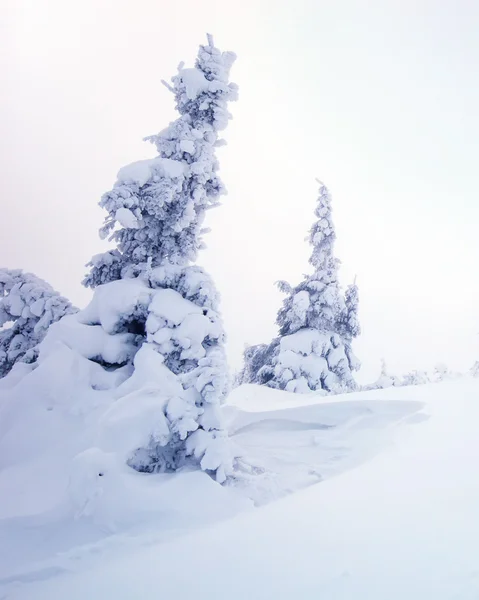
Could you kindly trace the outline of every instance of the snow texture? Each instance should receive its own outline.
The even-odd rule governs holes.
[[[58,431],[49,452],[43,443],[40,452],[5,455],[5,415],[2,411],[0,490],[2,494],[0,529],[0,595],[11,600],[53,600],[104,597],[130,600],[149,595],[163,572],[162,593],[182,599],[222,599],[226,588],[231,600],[266,596],[270,598],[400,600],[406,598],[471,599],[479,595],[475,548],[479,534],[477,511],[479,495],[474,476],[477,452],[478,382],[472,377],[432,385],[395,388],[323,398],[314,393],[302,397],[261,386],[237,387],[224,409],[231,439],[242,448],[243,461],[238,464],[237,477],[225,488],[199,471],[146,477],[118,463],[116,452],[95,443],[106,444],[107,431],[98,439],[86,431],[83,419],[57,410],[43,411],[36,401],[29,404],[28,420],[36,441],[49,420],[48,433]],[[26,411],[27,389],[9,407],[10,411]],[[204,573],[213,562],[217,570],[214,587]],[[251,499],[262,508],[251,510]],[[185,561],[190,575],[184,578]]]

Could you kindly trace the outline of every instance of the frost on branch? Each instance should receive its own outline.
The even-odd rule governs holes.
[[[6,376],[17,362],[33,363],[36,359],[38,354],[38,345],[43,339],[49,327],[65,315],[74,313],[76,310],[67,299],[61,296],[47,283],[34,275],[19,270],[0,269],[0,337],[0,377]]]

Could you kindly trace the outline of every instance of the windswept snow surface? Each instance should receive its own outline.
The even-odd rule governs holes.
[[[15,600],[106,600],[138,600],[152,597],[204,600],[319,600],[471,600],[479,598],[479,478],[477,474],[479,405],[479,380],[465,379],[446,383],[388,389],[332,397],[300,396],[248,385],[234,391],[224,409],[234,443],[244,450],[237,481],[223,488],[199,471],[153,476],[114,469],[112,479],[106,475],[101,498],[90,495],[93,505],[74,519],[67,504],[46,508],[45,502],[27,514],[15,514],[18,472],[27,469],[33,489],[48,488],[48,471],[40,458],[0,474],[0,506],[4,517],[0,524],[1,566],[0,598]],[[89,469],[108,469],[108,456],[91,450],[76,466],[77,485],[90,486]],[[115,525],[113,532],[104,525],[110,517]],[[253,509],[248,497],[261,506]]]

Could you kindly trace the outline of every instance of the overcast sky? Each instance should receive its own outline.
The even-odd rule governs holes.
[[[479,153],[479,36],[479,3],[474,0],[346,0],[181,0],[0,0],[0,135],[2,230],[0,238],[0,264],[36,272],[78,305],[84,306],[92,293],[79,285],[90,257],[106,248],[96,235],[104,217],[96,202],[113,185],[117,171],[126,163],[153,156],[153,147],[141,139],[162,129],[175,117],[172,95],[160,83],[174,74],[181,59],[191,66],[207,31],[213,33],[218,47],[238,53],[231,79],[240,85],[240,99],[232,108],[234,118],[225,134],[229,145],[219,151],[221,175],[229,191],[222,206],[208,214],[208,248],[198,260],[211,272],[221,292],[232,366],[238,367],[244,343],[268,342],[275,333],[274,319],[282,298],[272,284],[282,278],[296,284],[308,267],[309,246],[303,241],[311,224],[317,195],[316,176],[331,188],[343,285],[358,277],[363,333],[355,348],[363,363],[362,382],[376,377],[382,355],[396,374],[412,368],[429,368],[440,361],[465,370],[479,357],[479,204],[477,196],[477,165]]]

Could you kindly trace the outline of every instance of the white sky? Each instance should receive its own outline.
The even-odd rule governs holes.
[[[153,148],[141,139],[162,129],[175,117],[172,96],[159,82],[172,76],[180,59],[191,65],[207,31],[212,32],[219,47],[239,54],[231,78],[240,85],[240,101],[231,107],[234,117],[226,133],[229,145],[220,151],[221,175],[229,191],[223,206],[208,214],[208,247],[199,260],[212,273],[221,292],[232,366],[237,368],[244,343],[268,342],[275,333],[274,319],[282,298],[272,284],[280,278],[297,283],[306,269],[310,250],[304,239],[313,219],[318,176],[331,188],[338,239],[337,254],[342,261],[341,278],[345,285],[358,275],[363,333],[355,348],[364,365],[360,379],[368,381],[378,373],[380,356],[385,356],[392,371],[429,367],[442,360],[454,368],[468,368],[479,355],[479,208],[476,179],[479,150],[479,36],[479,3],[474,0],[348,0],[241,0],[181,0],[0,0],[0,151],[2,182],[2,234],[0,238],[0,264],[34,271],[82,307],[92,294],[79,285],[90,255],[106,249],[96,234],[104,216],[97,205],[101,195],[112,187],[117,172],[124,164],[153,155]]]

